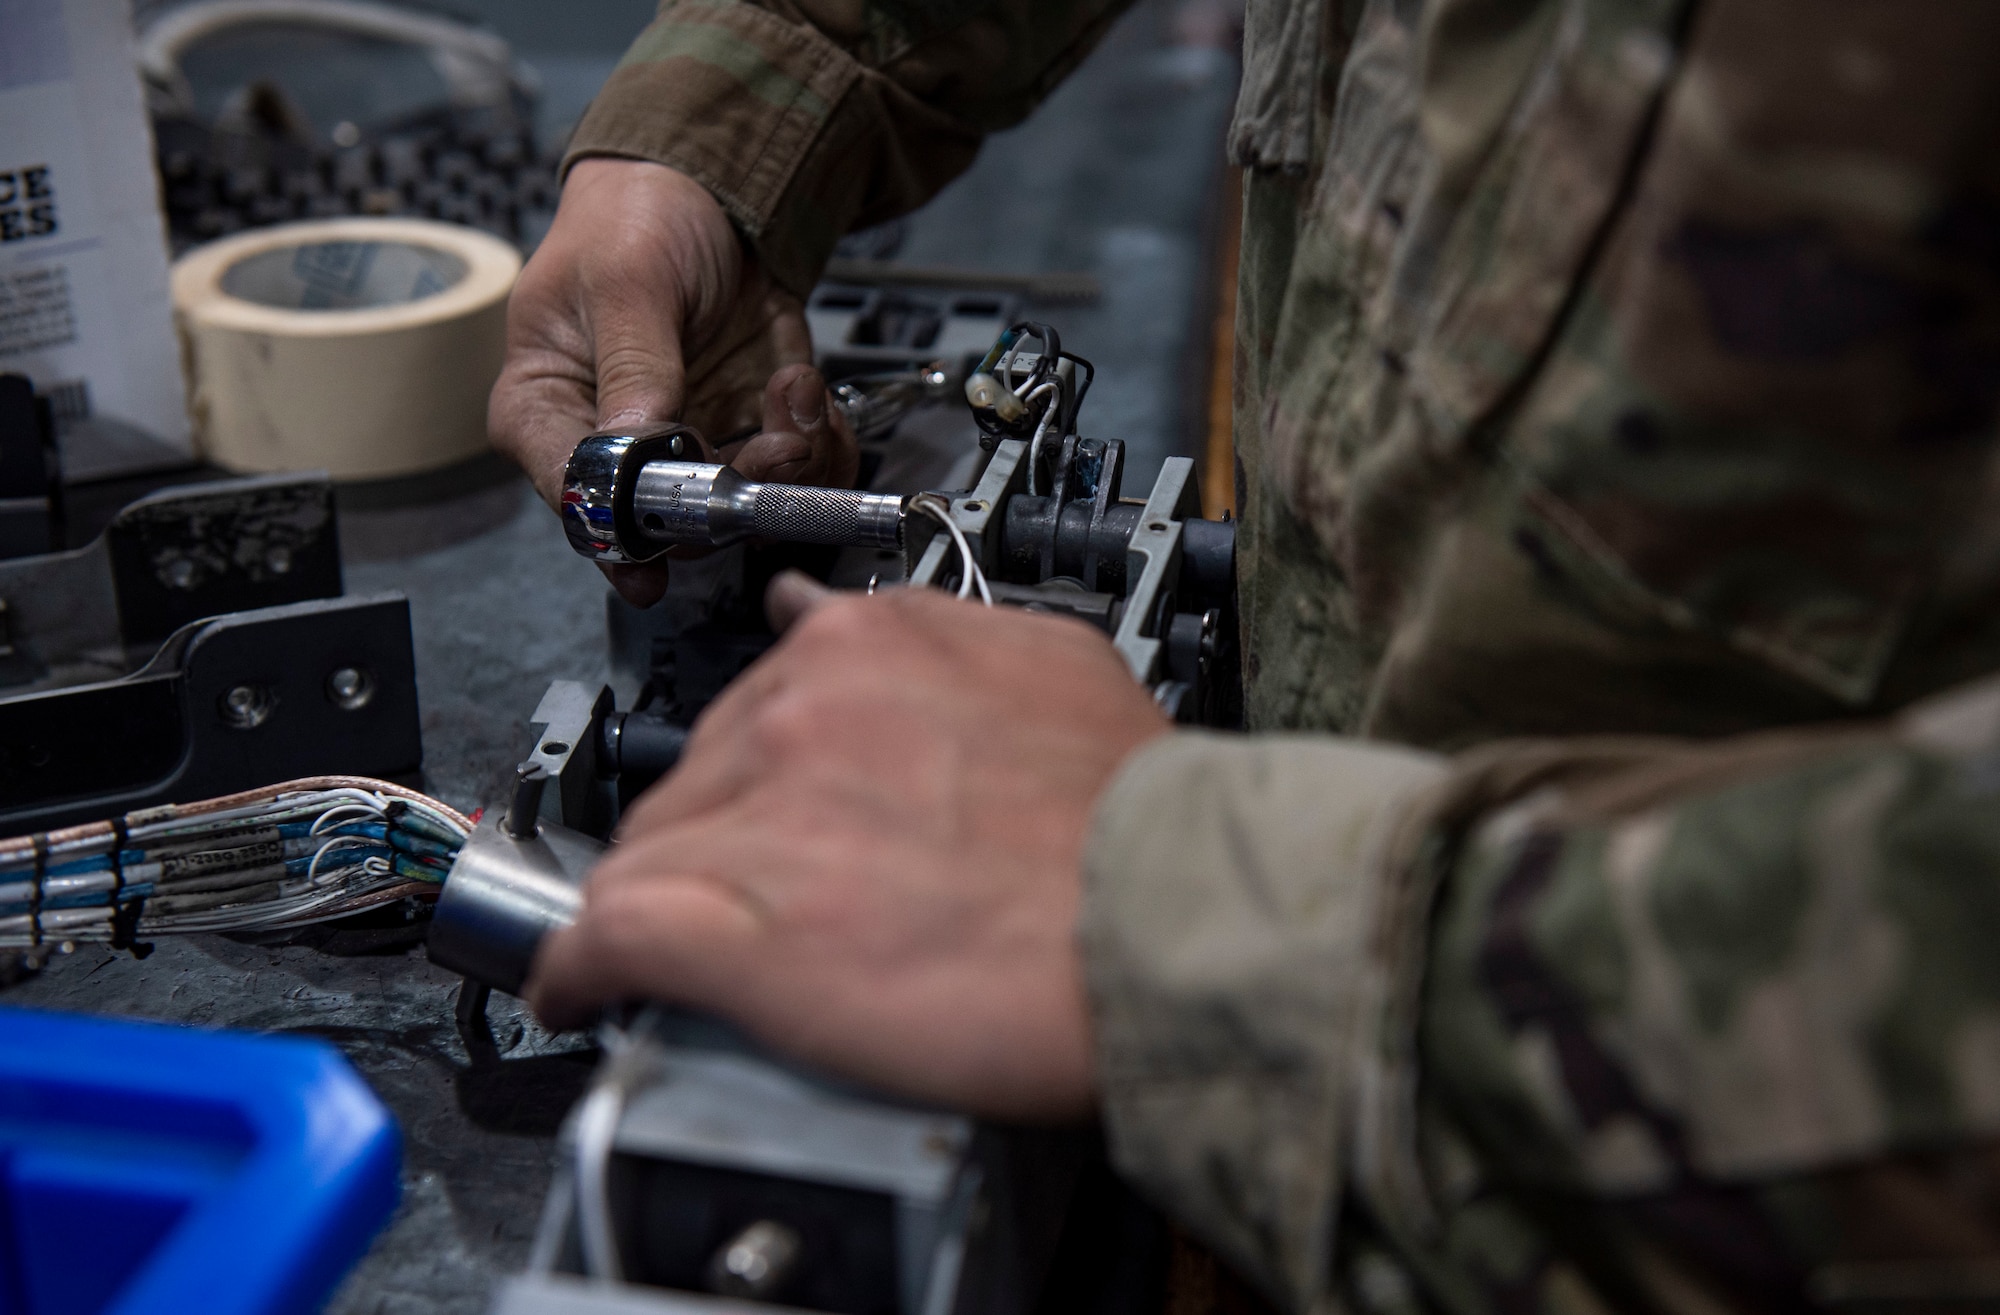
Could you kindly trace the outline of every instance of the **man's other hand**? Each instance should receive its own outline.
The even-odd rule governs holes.
[[[579,161],[568,173],[555,222],[522,273],[509,302],[507,356],[489,402],[489,432],[495,446],[522,466],[545,501],[558,504],[565,461],[581,437],[598,430],[680,420],[702,432],[747,478],[842,486],[852,484],[857,461],[854,439],[826,402],[824,383],[810,365],[811,347],[800,301],[771,283],[710,192],[677,170],[649,162],[602,158]],[[622,566],[607,572],[623,594],[640,606],[653,602],[665,585],[662,571]],[[731,441],[760,429],[767,431],[739,446]]]
[[[772,585],[773,621],[798,618],[775,649],[721,695],[698,722],[679,768],[638,802],[588,883],[579,921],[544,942],[528,991],[536,1011],[555,1025],[577,1025],[609,1001],[647,999],[689,1005],[731,1018],[780,1051],[882,1088],[996,1117],[1057,1119],[1083,1115],[1095,1101],[1094,1058],[1074,925],[1080,902],[1080,859],[1094,805],[1122,761],[1169,727],[1104,637],[1078,622],[958,601],[928,589],[836,597],[796,575]]]

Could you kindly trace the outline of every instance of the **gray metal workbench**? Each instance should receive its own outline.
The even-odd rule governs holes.
[[[401,1212],[332,1303],[337,1312],[480,1312],[495,1279],[521,1267],[551,1169],[555,1130],[595,1063],[587,1038],[549,1035],[508,1000],[493,1000],[494,1046],[468,1051],[452,1022],[456,981],[425,961],[414,926],[402,931],[317,931],[269,946],[210,936],[163,942],[143,961],[91,947],[52,962],[40,975],[0,993],[2,1003],[322,1036],[340,1045],[399,1118],[406,1142]],[[1099,367],[1085,427],[1128,443],[1132,485],[1148,484],[1164,456],[1191,449],[1208,344],[1210,239],[1222,129],[1233,89],[1233,64],[1222,52],[1174,43],[1172,13],[1156,2],[1135,10],[1036,119],[992,141],[976,167],[913,221],[902,259],[1019,272],[1080,269],[1103,280],[1098,304],[1038,311]],[[606,681],[603,584],[593,567],[569,553],[553,516],[515,479],[440,503],[342,514],[349,593],[399,589],[411,597],[429,790],[462,809],[495,800],[526,744],[527,718],[551,679]],[[609,49],[549,48],[545,81],[556,117],[574,114],[626,35],[614,30]],[[494,2],[491,18],[533,62],[536,13],[548,7]],[[606,6],[627,23],[652,5]]]

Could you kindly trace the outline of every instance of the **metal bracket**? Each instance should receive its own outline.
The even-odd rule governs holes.
[[[1003,510],[1008,498],[1025,490],[1028,470],[1026,441],[1008,439],[998,443],[972,491],[949,499],[953,521],[979,549],[982,568],[992,573],[1000,551],[1000,534],[1004,521]],[[952,540],[927,516],[912,516],[906,522],[904,545],[907,581],[913,587],[938,587],[947,569],[957,560]]]
[[[161,804],[215,796],[298,777],[333,773],[393,777],[414,772],[421,766],[421,741],[408,602],[394,593],[307,602],[215,617],[181,628],[143,669],[124,678],[0,700],[0,833],[45,830]]]
[[[1199,516],[1199,497],[1191,458],[1170,456],[1165,462],[1129,542],[1126,578],[1129,582],[1127,604],[1113,641],[1137,679],[1151,690],[1158,682],[1161,668],[1162,614],[1171,612],[1170,583],[1178,576],[1184,518]]]
[[[533,747],[522,767],[540,766],[557,788],[541,796],[540,815],[543,819],[589,835],[607,835],[616,818],[618,801],[615,773],[599,762],[605,718],[615,711],[615,697],[609,687],[592,688],[579,682],[555,681],[548,687],[529,722],[536,735]]]
[[[0,561],[0,598],[8,612],[17,660],[0,674],[0,680],[41,688],[120,675],[141,663],[166,636],[196,619],[341,595],[342,575],[332,485],[323,474],[269,476],[186,485],[161,491],[127,505],[98,539],[78,550]]]

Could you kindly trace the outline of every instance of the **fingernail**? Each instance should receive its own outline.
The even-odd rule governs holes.
[[[825,411],[825,390],[823,382],[817,371],[804,373],[787,387],[785,394],[787,408],[793,420],[802,430],[814,428],[823,422]]]

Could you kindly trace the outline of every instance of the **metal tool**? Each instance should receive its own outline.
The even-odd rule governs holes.
[[[1123,443],[1078,436],[1077,415],[1094,373],[1088,361],[1065,351],[1049,325],[1019,324],[1002,333],[963,388],[990,454],[972,489],[910,495],[751,483],[726,467],[699,461],[700,436],[681,426],[590,435],[576,447],[568,464],[562,510],[569,541],[578,552],[603,562],[650,561],[677,547],[710,549],[754,537],[788,543],[900,550],[904,583],[974,592],[995,602],[1070,615],[1101,627],[1159,703],[1180,721],[1233,725],[1241,706],[1234,642],[1235,524],[1202,519],[1193,461],[1170,457],[1144,500],[1122,497]]]
[[[581,554],[603,562],[644,562],[678,546],[721,547],[755,535],[818,544],[896,547],[900,542],[905,500],[891,495],[748,481],[729,467],[685,459],[683,455],[701,451],[698,435],[681,425],[589,437],[574,450],[568,464],[562,503],[563,522],[571,545]]]

